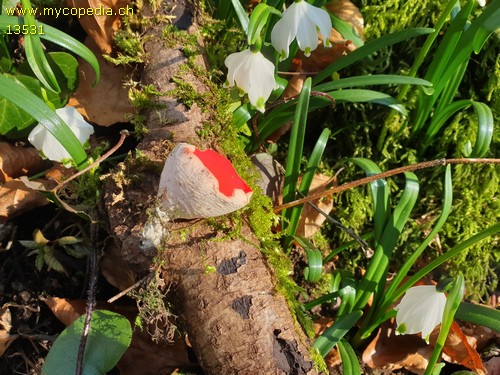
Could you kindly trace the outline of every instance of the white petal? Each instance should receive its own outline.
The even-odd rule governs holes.
[[[69,126],[82,145],[89,140],[90,135],[94,133],[94,129],[93,126],[86,122],[82,115],[74,107],[69,106],[57,109],[56,110],[57,115],[63,119],[65,123]]]
[[[315,50],[318,45],[318,34],[315,25],[306,18],[304,18],[300,23],[297,32],[297,42],[299,46],[300,50],[304,51],[306,56],[309,56],[311,51]]]
[[[315,7],[310,4],[306,3],[307,5],[307,10],[304,15],[318,28],[323,40],[325,45],[329,42],[329,40],[332,28],[332,24],[330,16],[326,11],[320,8]]]
[[[241,52],[230,54],[225,60],[225,64],[228,69],[227,79],[230,87],[235,85],[235,78],[240,68],[241,64],[245,61],[247,54],[247,50]]]
[[[276,86],[274,75],[274,65],[260,53],[257,53],[252,60],[252,65],[259,68],[252,70],[252,75],[249,80],[248,93],[250,103],[263,113],[264,111],[264,103],[265,103]],[[260,102],[259,104],[259,98],[262,98]]]
[[[446,302],[446,297],[443,293],[437,292],[435,286],[429,285],[419,286],[409,288],[399,305],[394,308],[397,310],[396,321],[398,327],[404,325],[406,330],[402,333],[409,334],[422,333],[422,337],[427,341],[428,337],[435,327],[441,323]]]
[[[29,142],[39,150],[47,158],[54,161],[60,161],[71,158],[71,156],[50,132],[42,125],[38,124],[30,133],[28,137]]]
[[[61,162],[67,159],[71,159],[70,155],[54,136],[42,125],[38,124],[30,133],[28,137],[29,142],[33,144],[38,150],[42,152],[45,157],[51,160]],[[82,145],[88,141],[90,135],[94,133],[93,127],[87,123],[74,107],[65,107],[56,110],[57,115],[62,118],[76,136]]]
[[[300,18],[302,13],[300,7],[297,7],[297,3],[294,2],[291,6],[284,11],[280,20],[274,26],[271,33],[271,42],[280,55],[280,61],[288,58],[290,45],[296,36]]]
[[[250,103],[260,111],[264,113],[265,107],[265,103],[276,86],[274,75],[274,64],[268,60],[259,52],[254,53],[248,49],[247,50],[227,56],[225,63],[229,70],[227,80],[228,84],[236,86],[248,94]]]

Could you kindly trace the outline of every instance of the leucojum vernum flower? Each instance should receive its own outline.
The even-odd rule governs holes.
[[[323,9],[316,7],[303,0],[297,0],[287,8],[283,13],[281,18],[276,24],[271,33],[271,40],[274,47],[280,55],[280,60],[288,59],[289,51],[289,46],[295,38],[301,51],[303,51],[306,56],[310,56],[311,52],[317,48],[318,44],[318,29],[325,46],[330,46],[329,38],[332,27],[332,23],[329,14]]]
[[[228,73],[225,87],[236,86],[244,92],[248,94],[249,101],[255,108],[261,112],[265,112],[265,103],[276,86],[274,74],[274,64],[270,61],[259,51],[254,51],[250,48],[240,52],[231,54],[225,60],[225,64],[228,68]]]
[[[42,153],[42,156],[48,159],[66,164],[71,160],[71,156],[62,145],[42,124],[38,124],[30,133],[28,137],[29,142]],[[94,133],[94,128],[84,120],[83,116],[73,107],[67,106],[56,110],[57,115],[66,123],[83,146],[88,140],[90,135]]]
[[[280,60],[288,58],[290,45],[295,38],[300,49],[308,56],[318,47],[318,35],[320,34],[326,47],[330,45],[329,37],[332,27],[330,16],[325,10],[314,6],[303,0],[297,0],[283,12],[281,19],[274,26],[271,33],[271,41],[273,46],[279,54]],[[265,104],[276,87],[276,81],[274,75],[275,68],[273,63],[266,58],[260,51],[262,42],[260,40],[244,51],[231,54],[224,60],[228,70],[227,80],[223,86],[228,87],[236,86],[241,90],[241,94],[247,93],[249,101],[256,109],[263,113],[265,109]]]
[[[395,308],[397,311],[396,319],[397,327],[397,332],[403,334],[415,334],[421,332],[422,336],[427,343],[429,342],[429,337],[431,333],[437,325],[441,324],[446,303],[447,298],[443,292],[439,292],[434,285],[422,285],[409,288],[399,304]]]

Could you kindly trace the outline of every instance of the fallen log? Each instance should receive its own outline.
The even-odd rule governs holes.
[[[230,222],[223,228],[211,224],[206,220],[162,223],[160,229],[152,231],[161,233],[161,242],[145,235],[144,228],[154,217],[160,172],[169,151],[179,142],[188,142],[200,148],[218,147],[215,139],[210,145],[196,133],[208,121],[212,121],[209,111],[205,111],[195,103],[187,106],[174,93],[178,86],[174,78],[180,78],[201,94],[210,90],[199,77],[185,68],[189,63],[181,45],[165,39],[165,25],[155,22],[145,33],[147,59],[141,80],[143,85],[153,85],[157,91],[165,94],[154,99],[154,106],[146,111],[145,135],[138,147],[136,156],[131,156],[113,172],[104,184],[104,206],[111,233],[125,261],[137,272],[145,272],[155,267],[161,267],[160,275],[169,287],[169,297],[188,335],[189,340],[201,366],[206,374],[316,374],[309,352],[309,341],[294,318],[284,297],[277,292],[273,270],[269,268],[260,250],[260,244],[245,220],[240,221],[241,228],[236,233],[228,229]],[[184,23],[193,15],[186,2],[175,1],[177,12],[183,12],[178,18]],[[157,9],[169,9],[170,2],[166,1]],[[203,64],[200,52],[198,64]],[[154,17],[150,9],[147,16]],[[231,124],[217,124],[224,127]]]

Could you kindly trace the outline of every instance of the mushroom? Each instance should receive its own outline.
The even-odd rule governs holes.
[[[211,149],[201,151],[194,146],[186,143],[180,143],[173,150],[166,161],[160,179],[158,195],[161,201],[161,208],[173,219],[185,219],[204,218],[220,216],[237,210],[248,204],[253,191],[237,173],[229,160]]]

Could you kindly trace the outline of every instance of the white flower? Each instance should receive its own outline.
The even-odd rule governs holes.
[[[428,342],[430,334],[437,325],[441,324],[443,316],[446,300],[445,294],[437,291],[435,286],[431,285],[425,285],[421,286],[416,286],[408,289],[398,306],[394,307],[397,311],[396,320],[398,332],[404,334],[413,334],[421,332],[424,339]]]
[[[486,5],[486,0],[478,0],[478,4],[482,7],[485,7]]]
[[[30,133],[28,137],[29,142],[40,151],[41,151],[44,157],[54,161],[63,162],[71,160],[71,156],[61,144],[42,124],[38,124]],[[82,145],[88,141],[90,135],[94,133],[93,127],[85,121],[82,115],[73,107],[68,106],[56,110],[57,115],[65,122],[76,136]]]
[[[265,104],[271,93],[276,87],[276,83],[274,75],[274,64],[267,59],[259,52],[252,52],[249,48],[247,50],[229,55],[225,60],[225,64],[228,68],[227,82],[223,85],[226,87],[236,86],[248,94],[249,102],[261,112],[265,111]]]
[[[275,25],[271,33],[271,40],[274,47],[280,55],[280,60],[286,59],[289,54],[289,46],[296,37],[299,48],[308,56],[318,45],[318,31],[321,35],[325,46],[330,46],[329,40],[332,27],[330,16],[325,10],[316,7],[308,3],[304,0],[299,0],[290,5],[283,13],[281,18]]]

